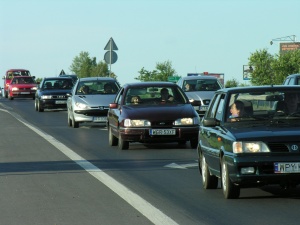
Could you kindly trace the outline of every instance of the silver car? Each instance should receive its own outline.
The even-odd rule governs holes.
[[[71,94],[68,94],[67,104],[68,116],[68,125],[74,128],[78,128],[80,123],[87,122],[98,123],[106,125],[107,119],[107,114],[110,103],[114,101],[115,96],[120,88],[120,86],[116,79],[108,77],[88,77],[86,78],[79,78],[73,88]]]
[[[185,76],[187,77],[183,77],[178,80],[177,85],[181,87],[189,98],[190,102],[194,102],[194,107],[200,117],[204,116],[204,115],[207,110],[211,100],[214,95],[215,92],[223,87],[219,79],[213,76]],[[197,106],[196,102],[200,102]]]

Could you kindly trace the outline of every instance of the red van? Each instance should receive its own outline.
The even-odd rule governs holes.
[[[30,71],[25,69],[9,69],[11,70],[7,70],[6,73],[3,78],[4,80],[4,93],[6,99],[8,96],[8,89],[11,82],[11,79],[15,76],[31,76]]]

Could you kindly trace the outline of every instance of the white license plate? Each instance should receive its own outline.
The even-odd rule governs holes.
[[[20,94],[30,94],[30,92],[20,92]]]
[[[94,117],[93,120],[95,122],[106,122],[107,121],[107,117]]]
[[[57,100],[56,99],[55,104],[66,104],[68,102],[61,100]]]
[[[274,172],[277,173],[300,173],[300,162],[283,162],[279,163],[274,163]]]
[[[200,106],[200,111],[207,111],[208,107],[209,106]]]
[[[149,129],[149,134],[152,135],[174,135],[176,134],[176,130],[174,129],[151,129],[150,131]]]

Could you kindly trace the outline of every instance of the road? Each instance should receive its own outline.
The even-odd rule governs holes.
[[[1,123],[0,136],[0,169],[1,199],[0,203],[1,211],[0,224],[134,224],[180,224],[184,225],[205,224],[209,225],[256,224],[299,224],[299,207],[300,187],[289,190],[283,190],[276,186],[260,188],[242,189],[240,198],[235,200],[224,200],[220,187],[216,190],[203,190],[197,164],[197,150],[172,144],[154,144],[150,145],[132,144],[129,150],[122,151],[108,145],[108,133],[106,127],[97,125],[83,124],[77,129],[67,127],[67,111],[46,111],[42,113],[34,111],[34,101],[29,99],[16,99],[11,101],[0,97],[0,119]]]

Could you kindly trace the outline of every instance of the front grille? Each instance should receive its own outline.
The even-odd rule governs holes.
[[[268,143],[268,146],[271,152],[289,152],[289,149],[287,144],[281,143]]]
[[[168,120],[169,121],[152,121],[151,123],[152,127],[168,127],[173,126],[173,119],[172,121]]]

